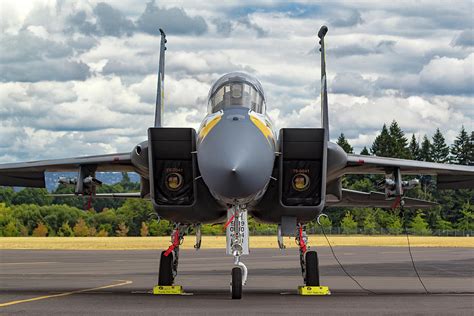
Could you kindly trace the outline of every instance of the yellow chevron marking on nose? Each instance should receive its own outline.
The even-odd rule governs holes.
[[[202,141],[207,135],[214,126],[221,120],[221,116],[218,116],[208,122],[205,126],[203,126],[199,133],[199,137],[201,140]]]
[[[272,131],[266,124],[256,117],[255,117],[251,115],[249,116],[254,125],[258,128],[267,139],[272,140],[273,140],[273,133]]]

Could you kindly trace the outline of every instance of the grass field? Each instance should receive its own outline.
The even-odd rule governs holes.
[[[170,244],[170,237],[0,237],[0,249],[44,249],[67,250],[143,250],[162,249],[167,248]],[[406,236],[363,236],[359,235],[349,236],[342,236],[328,236],[332,246],[407,246],[407,241]],[[420,236],[410,236],[410,242],[413,247],[474,247],[474,238],[468,237],[442,237]],[[278,248],[276,236],[250,236],[250,248]],[[221,248],[225,248],[225,236],[203,236],[202,241],[202,249]],[[310,245],[316,247],[326,247],[328,246],[324,236],[316,235],[310,235],[309,240]],[[181,247],[184,249],[192,249],[195,241],[194,236],[188,236]],[[285,243],[287,247],[297,247],[293,238],[285,238]]]

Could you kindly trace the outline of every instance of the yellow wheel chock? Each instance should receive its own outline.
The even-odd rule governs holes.
[[[182,286],[178,285],[170,286],[164,286],[158,285],[153,287],[153,294],[156,295],[180,295],[184,294],[184,290],[183,290]]]
[[[320,295],[318,296],[327,295],[331,295],[331,293],[328,286],[299,286],[298,289],[298,294],[303,296]]]

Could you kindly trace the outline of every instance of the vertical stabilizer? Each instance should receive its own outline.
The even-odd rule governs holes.
[[[158,77],[157,90],[156,100],[155,117],[155,122],[154,127],[162,127],[163,112],[164,102],[164,82],[165,60],[165,53],[167,40],[166,39],[166,35],[161,28],[159,30],[161,34],[160,52],[159,61]]]
[[[324,38],[328,31],[328,29],[326,26],[322,26],[318,33],[318,37],[321,38],[319,42],[321,46],[320,48],[321,56],[321,120],[322,126],[326,131],[326,140],[330,141],[329,140],[329,122],[328,111],[327,88],[326,70],[325,51],[325,47]]]

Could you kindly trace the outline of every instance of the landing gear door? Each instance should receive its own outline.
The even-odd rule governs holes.
[[[240,231],[237,233],[241,235],[237,237],[242,239],[242,250],[241,255],[249,255],[249,232],[248,223],[247,212],[242,212],[239,225],[236,225],[235,221],[238,220],[235,216],[227,226],[226,229],[226,254],[233,255],[232,250],[232,246],[231,244],[233,239],[232,236],[235,232],[235,227],[238,226]],[[231,208],[227,213],[227,222],[232,218],[234,213]]]
[[[195,130],[186,128],[149,128],[149,144],[150,180],[151,196],[153,201],[158,205],[193,205],[196,199],[195,194],[196,163],[192,153],[195,149]]]
[[[280,200],[283,206],[288,207],[310,207],[320,209],[324,208],[326,187],[327,149],[327,143],[324,129],[310,129],[286,128],[281,130],[280,141],[282,156],[280,160],[280,194]]]

